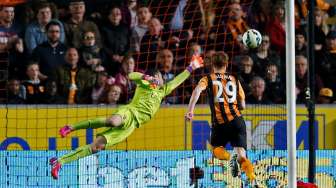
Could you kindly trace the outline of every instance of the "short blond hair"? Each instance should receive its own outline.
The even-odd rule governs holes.
[[[229,56],[223,51],[220,51],[216,52],[212,55],[211,60],[211,64],[212,64],[214,68],[221,68],[226,67],[228,66]]]

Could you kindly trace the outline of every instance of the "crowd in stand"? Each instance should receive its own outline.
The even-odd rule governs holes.
[[[192,55],[199,54],[205,58],[205,68],[197,72],[186,82],[163,101],[164,104],[187,104],[193,88],[201,77],[211,71],[211,55],[217,51],[223,51],[230,56],[230,72],[238,76],[245,91],[247,104],[285,104],[285,76],[286,72],[285,61],[285,15],[284,0],[212,0],[204,1],[182,0],[147,1],[133,0],[120,1],[104,0],[77,0],[61,1],[33,0],[19,6],[0,6],[0,53],[8,53],[9,63],[8,95],[6,103],[11,104],[125,104],[132,98],[136,84],[127,78],[129,73],[135,71],[143,72],[151,68],[159,68],[166,83],[185,68]],[[316,0],[315,19],[315,64],[316,70],[315,81],[316,95],[319,103],[333,103],[336,90],[336,20],[336,7],[323,0]],[[297,103],[305,103],[308,71],[307,50],[307,0],[295,1],[296,35],[295,33],[296,97]],[[263,42],[257,49],[247,49],[242,43],[242,34],[249,28],[253,28],[262,32]]]

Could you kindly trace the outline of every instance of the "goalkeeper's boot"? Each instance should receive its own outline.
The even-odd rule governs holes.
[[[229,160],[230,158],[230,153],[227,151],[226,151],[224,147],[220,146],[221,147],[216,147],[213,149],[213,153],[215,157],[216,158],[220,160]]]
[[[254,168],[250,161],[248,159],[244,158],[242,158],[240,162],[241,170],[245,172],[246,175],[250,182],[253,182],[254,181],[256,176],[254,172]]]
[[[59,133],[63,139],[65,137],[72,132],[72,128],[68,125],[66,125],[59,130]]]
[[[231,173],[233,177],[237,177],[239,174],[239,164],[237,160],[237,154],[234,154],[231,158],[231,159],[229,164],[231,169]]]
[[[52,174],[53,179],[58,179],[59,169],[60,171],[62,164],[61,166],[61,162],[60,164],[55,156],[54,158],[51,158],[50,161],[50,165],[52,165],[51,176]]]

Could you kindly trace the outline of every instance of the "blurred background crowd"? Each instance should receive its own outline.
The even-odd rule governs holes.
[[[204,56],[205,68],[196,72],[182,85],[162,102],[166,104],[187,104],[193,88],[200,78],[211,71],[211,56],[217,51],[223,51],[230,56],[229,72],[238,76],[246,94],[246,103],[251,104],[285,104],[286,69],[285,64],[285,12],[284,1],[277,0],[161,0],[33,0],[16,6],[0,6],[0,51],[1,67],[7,71],[5,90],[6,94],[1,101],[2,104],[125,104],[132,98],[136,85],[128,78],[128,74],[133,71],[144,72],[151,68],[158,68],[161,72],[165,82],[170,81],[189,64],[188,62],[194,54]],[[316,0],[315,19],[315,60],[316,74],[315,89],[318,103],[333,103],[336,89],[336,10],[334,1]],[[295,33],[296,99],[297,103],[305,103],[306,95],[308,66],[307,57],[307,0],[295,0]],[[241,42],[243,33],[250,27],[262,32],[263,42],[257,49],[247,49]],[[204,95],[199,103],[207,103]]]

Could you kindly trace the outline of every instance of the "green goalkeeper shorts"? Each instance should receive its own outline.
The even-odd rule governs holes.
[[[112,146],[124,140],[129,136],[131,135],[131,134],[138,125],[138,124],[134,116],[131,111],[127,108],[119,108],[115,113],[114,111],[113,115],[118,115],[122,116],[123,124],[117,127],[111,127],[102,132],[97,134],[97,136],[104,136],[107,141],[106,148],[107,149]]]

